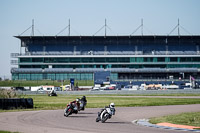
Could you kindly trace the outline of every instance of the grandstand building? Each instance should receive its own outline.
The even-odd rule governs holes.
[[[200,36],[146,36],[140,35],[142,36],[16,36],[21,42],[21,47],[25,47],[25,53],[12,53],[11,56],[18,59],[11,62],[14,65],[18,65],[18,68],[11,68],[12,80],[68,80],[71,78],[78,80],[94,80],[94,76],[95,72],[107,72],[110,76],[110,80],[115,81],[126,80],[130,81],[135,80],[170,80],[170,79],[177,80],[182,80],[187,79],[188,81],[191,75],[196,79],[200,79]]]

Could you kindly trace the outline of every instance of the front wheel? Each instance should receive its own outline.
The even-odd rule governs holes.
[[[69,109],[64,113],[64,116],[68,117],[71,113],[72,111],[73,110]]]
[[[107,112],[103,117],[101,121],[103,123],[109,118],[109,114]]]

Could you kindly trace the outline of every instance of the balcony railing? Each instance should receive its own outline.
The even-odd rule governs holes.
[[[18,65],[18,60],[11,60],[11,65]]]
[[[11,53],[11,58],[16,58],[21,54],[18,53]]]
[[[85,51],[51,51],[47,52],[47,51],[45,52],[39,51],[37,52],[28,52],[20,54],[21,53],[11,53],[11,57],[13,58],[17,58],[19,56],[27,56],[32,55],[30,56],[37,55],[35,56],[42,55],[49,55],[47,56],[52,55],[198,55],[200,54],[196,51],[155,51],[151,52],[137,51],[87,51],[89,52]]]

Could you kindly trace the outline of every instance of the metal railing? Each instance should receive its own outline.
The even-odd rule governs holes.
[[[11,65],[18,65],[18,60],[11,60]]]
[[[17,58],[20,54],[21,53],[11,53],[11,58]]]
[[[149,52],[151,53],[146,53],[142,51],[105,51],[107,52],[103,51],[95,51],[91,52],[89,51],[87,52],[83,51],[85,52],[79,51],[56,51],[44,52],[40,51],[42,52],[35,52],[19,53],[11,53],[11,57],[13,58],[17,58],[19,56],[25,56],[42,55],[75,55],[73,56],[80,55],[199,55],[197,51],[167,51],[169,52],[163,51],[157,51],[153,53]]]

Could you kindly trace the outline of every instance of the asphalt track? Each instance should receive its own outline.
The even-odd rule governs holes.
[[[0,113],[0,130],[15,131],[27,133],[64,133],[68,132],[77,133],[179,133],[184,131],[170,130],[162,129],[142,126],[138,125],[132,123],[133,120],[153,117],[166,115],[171,114],[175,114],[183,112],[195,112],[200,111],[200,104],[193,105],[184,105],[162,106],[158,106],[136,107],[122,107],[116,108],[116,115],[114,116],[105,123],[95,122],[97,112],[101,109],[97,108],[86,108],[86,110],[81,112],[77,114],[74,114],[68,117],[63,117],[63,110],[48,110],[34,111],[12,112],[8,112]],[[185,130],[184,133],[188,133]]]

